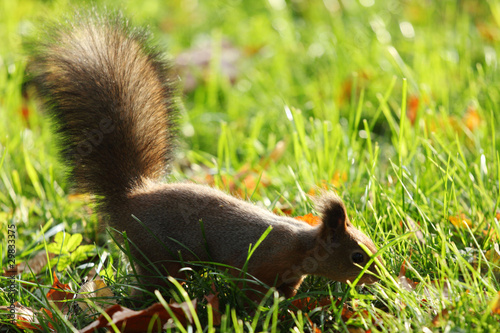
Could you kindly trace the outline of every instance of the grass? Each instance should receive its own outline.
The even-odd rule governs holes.
[[[345,201],[354,224],[367,233],[382,250],[387,273],[377,285],[356,288],[309,276],[296,298],[322,299],[327,294],[341,299],[356,315],[342,317],[342,304],[333,302],[330,307],[289,311],[291,302],[271,293],[254,313],[241,306],[234,282],[215,271],[191,275],[187,287],[165,292],[178,301],[198,298],[197,325],[209,331],[312,331],[311,322],[324,331],[346,331],[354,327],[373,331],[496,331],[500,326],[498,317],[500,209],[500,163],[497,106],[500,102],[498,59],[500,34],[500,4],[496,1],[303,1],[171,1],[126,1],[107,1],[107,8],[122,8],[137,25],[149,25],[156,39],[174,56],[211,39],[214,57],[204,69],[194,68],[200,78],[194,90],[185,93],[177,161],[171,179],[176,180],[209,180],[216,186],[240,194],[263,206],[303,215],[315,210],[308,194],[325,185],[338,191]],[[98,226],[97,217],[89,214],[89,199],[71,193],[56,153],[48,123],[33,98],[23,98],[22,89],[26,59],[22,54],[21,39],[39,19],[71,12],[72,6],[65,1],[0,0],[0,207],[2,268],[8,264],[7,226],[17,225],[16,262],[22,262],[53,242],[56,231],[83,235],[81,244],[92,245],[89,258],[69,253],[59,256],[69,258],[56,269],[59,280],[76,290],[87,270],[79,266],[86,261],[99,262],[97,255],[111,254],[103,263],[118,300],[127,304],[130,271],[118,249]],[[49,266],[35,280],[26,273],[17,278],[17,302],[36,309],[47,307],[45,295],[54,280]],[[93,320],[88,314],[70,317],[59,314],[52,323],[61,332],[83,327]],[[222,324],[215,326],[203,296],[212,293],[212,281],[220,293]],[[239,51],[233,83],[223,73],[224,41]],[[401,286],[398,276],[404,263],[409,282],[416,282],[413,290]],[[2,288],[7,288],[8,278],[1,278]],[[0,303],[7,305],[6,295],[1,294]]]

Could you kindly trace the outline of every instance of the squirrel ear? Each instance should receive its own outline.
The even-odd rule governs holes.
[[[318,209],[321,213],[321,215],[324,226],[336,231],[346,230],[347,216],[346,209],[344,204],[340,198],[336,195],[332,193],[328,193],[322,197],[318,205]]]

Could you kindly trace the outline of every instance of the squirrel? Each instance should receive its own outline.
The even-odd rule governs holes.
[[[179,96],[175,87],[177,79],[169,63],[156,48],[150,46],[149,34],[144,30],[133,28],[121,14],[94,14],[78,15],[68,23],[55,26],[41,41],[35,42],[30,55],[28,70],[53,124],[69,179],[78,191],[92,194],[96,211],[114,229],[125,232],[132,245],[129,249],[136,260],[152,264],[162,276],[182,277],[180,269],[186,266],[197,268],[189,262],[214,262],[239,270],[245,268],[247,273],[269,286],[274,286],[287,298],[294,296],[305,276],[316,275],[342,282],[353,281],[372,257],[358,244],[362,244],[374,254],[377,250],[373,242],[350,222],[343,202],[335,193],[327,192],[320,197],[317,209],[320,213],[321,223],[315,227],[287,216],[279,216],[255,205],[205,185],[190,183],[169,183],[164,180],[172,160],[176,136],[177,113]],[[358,282],[371,284],[378,281],[373,263]],[[145,277],[151,274],[147,265],[136,265],[137,272],[147,281],[160,281]],[[272,228],[246,263],[250,244],[254,245],[270,227]]]

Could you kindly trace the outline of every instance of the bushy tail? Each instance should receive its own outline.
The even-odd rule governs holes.
[[[53,27],[41,42],[35,42],[32,49],[32,58],[28,68],[52,118],[59,136],[63,156],[70,169],[70,178],[79,190],[97,195],[102,204],[124,199],[130,190],[139,186],[147,179],[157,179],[165,173],[172,151],[175,120],[175,97],[173,83],[167,64],[156,51],[147,46],[147,37],[145,32],[129,28],[128,23],[118,15],[101,16],[90,13],[80,13],[73,22]]]

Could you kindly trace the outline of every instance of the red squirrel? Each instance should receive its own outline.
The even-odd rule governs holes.
[[[377,250],[372,241],[350,223],[342,200],[334,193],[325,193],[319,201],[318,210],[321,214],[321,225],[313,226],[290,217],[276,215],[251,203],[235,198],[211,187],[190,183],[170,183],[163,181],[173,154],[176,126],[178,96],[175,87],[176,78],[170,66],[156,49],[150,46],[145,31],[132,28],[120,15],[86,14],[53,28],[42,41],[34,44],[28,69],[54,125],[63,159],[69,170],[69,177],[78,191],[93,194],[96,210],[113,229],[125,232],[134,246],[129,247],[135,259],[155,264],[161,274],[181,278],[180,268],[194,261],[209,261],[241,269],[245,266],[251,244],[255,244],[270,226],[272,230],[257,248],[246,265],[246,272],[269,286],[275,286],[286,297],[294,296],[305,275],[312,274],[343,282],[354,280],[371,257],[357,244],[361,243],[374,254]],[[372,273],[362,275],[360,283],[373,283],[379,281]],[[152,275],[144,265],[136,265],[139,275]],[[368,271],[376,272],[373,264]]]

